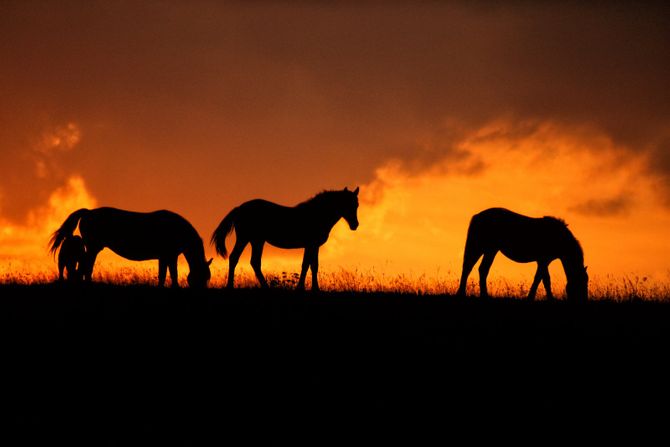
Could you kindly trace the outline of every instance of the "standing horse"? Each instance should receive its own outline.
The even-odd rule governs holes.
[[[584,263],[582,248],[563,220],[552,217],[533,218],[518,214],[503,208],[490,208],[473,216],[469,225],[463,262],[463,266],[458,295],[465,296],[467,277],[478,260],[484,256],[479,268],[480,282],[480,296],[487,297],[486,279],[493,261],[498,251],[512,260],[520,263],[537,262],[538,267],[528,297],[529,301],[534,299],[540,281],[542,281],[548,298],[553,299],[548,266],[554,259],[560,259],[567,278],[566,292],[568,299],[579,302],[588,300],[588,277]]]
[[[81,268],[84,279],[90,282],[97,254],[106,247],[125,258],[137,261],[159,259],[159,287],[164,285],[168,267],[170,272],[172,287],[178,287],[177,258],[183,253],[189,265],[188,285],[192,287],[206,287],[211,275],[209,267],[212,260],[205,260],[203,242],[197,232],[187,220],[177,214],[165,210],[146,213],[140,213],[105,207],[94,209],[81,209],[72,213],[52,236],[50,243],[53,254],[66,238],[71,236],[78,225],[86,250]]]
[[[356,230],[359,224],[357,216],[359,187],[352,191],[346,189],[339,191],[324,191],[310,199],[293,207],[282,206],[265,200],[257,199],[246,202],[230,211],[213,233],[211,243],[215,245],[216,250],[225,260],[228,255],[225,244],[226,237],[235,229],[236,242],[229,259],[228,288],[232,288],[234,284],[234,270],[245,247],[250,243],[252,248],[251,265],[262,288],[269,287],[261,271],[261,259],[263,248],[266,242],[274,246],[287,249],[298,248],[305,248],[300,277],[297,288],[301,290],[305,289],[305,280],[308,267],[312,272],[312,291],[318,291],[318,248],[325,243],[333,226],[342,218],[346,220],[351,230]]]
[[[64,280],[64,271],[67,271],[67,281],[76,281],[80,280],[82,275],[81,268],[85,253],[85,249],[83,241],[81,237],[77,235],[67,235],[61,243],[58,255],[59,282]]]

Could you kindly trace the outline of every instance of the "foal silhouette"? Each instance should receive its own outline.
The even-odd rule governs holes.
[[[464,255],[462,274],[458,291],[458,295],[464,296],[468,276],[477,261],[484,256],[479,268],[480,282],[480,295],[484,297],[488,295],[486,281],[492,263],[498,251],[512,260],[520,263],[537,262],[538,267],[528,296],[529,300],[534,300],[540,280],[542,281],[548,298],[552,298],[551,287],[548,265],[555,259],[560,259],[567,278],[566,292],[568,299],[576,301],[586,301],[588,297],[588,279],[581,246],[563,220],[553,217],[531,218],[503,208],[490,208],[473,216],[469,225]]]
[[[106,247],[125,258],[137,261],[155,259],[159,260],[159,287],[164,285],[168,267],[170,272],[172,287],[178,287],[177,258],[183,253],[189,265],[188,285],[192,287],[206,287],[211,275],[209,267],[212,260],[205,260],[203,242],[197,232],[187,220],[175,213],[164,210],[147,213],[140,213],[105,207],[90,210],[83,209],[73,212],[50,239],[52,254],[70,237],[78,225],[86,250],[80,269],[85,280],[91,281],[94,264],[98,253]]]
[[[261,257],[265,242],[280,248],[305,248],[301,272],[297,288],[304,289],[307,270],[311,267],[312,275],[312,291],[318,291],[318,250],[327,240],[332,227],[342,218],[346,220],[351,230],[356,230],[359,224],[357,216],[359,187],[353,191],[345,190],[321,192],[312,198],[293,207],[282,206],[265,200],[257,199],[246,202],[230,211],[221,222],[212,235],[211,243],[215,245],[216,250],[225,260],[228,254],[224,241],[234,228],[236,235],[236,242],[229,259],[228,288],[232,288],[234,284],[234,270],[245,247],[250,243],[252,247],[251,265],[260,284],[264,288],[269,286],[261,271]]]
[[[64,271],[67,271],[67,281],[77,281],[81,279],[81,264],[85,255],[85,249],[83,241],[81,237],[77,235],[69,235],[64,238],[60,246],[60,249],[58,253],[58,259],[59,281],[64,281]]]

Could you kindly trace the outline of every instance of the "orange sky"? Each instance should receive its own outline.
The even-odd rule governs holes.
[[[0,184],[0,258],[5,268],[52,273],[56,266],[46,252],[47,236],[77,207],[111,206],[140,211],[169,208],[190,220],[206,240],[229,208],[256,196],[292,205],[324,189],[361,186],[360,229],[353,233],[341,222],[322,251],[322,268],[457,276],[470,215],[490,206],[504,206],[526,214],[563,216],[583,245],[589,270],[600,276],[638,274],[668,279],[670,200],[670,70],[670,16],[667,5],[586,5],[543,2],[506,5],[408,2],[339,4],[270,2],[220,5],[215,2],[7,2],[0,9]],[[299,268],[298,254],[268,251],[268,269]],[[499,258],[491,274],[512,278],[532,276],[532,267],[511,265]]]

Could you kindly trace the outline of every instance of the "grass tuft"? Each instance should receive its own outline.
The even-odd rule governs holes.
[[[392,275],[372,269],[366,270],[341,268],[333,271],[327,270],[319,272],[319,282],[321,290],[330,292],[367,293],[397,293],[407,295],[454,295],[458,287],[458,274],[451,272],[433,275],[404,273]],[[607,276],[591,278],[589,288],[590,299],[620,302],[645,301],[670,301],[670,271],[663,280],[655,279],[643,275]],[[97,283],[125,286],[157,286],[157,268],[146,265],[136,266],[103,266],[96,268],[93,280]],[[33,285],[54,283],[57,279],[56,271],[35,271],[24,268],[13,268],[10,262],[0,274],[0,285]],[[495,297],[526,298],[531,281],[514,281],[506,278],[492,277],[489,281],[489,294]],[[286,271],[276,272],[268,271],[265,277],[272,288],[283,290],[295,289],[299,280],[299,273]],[[258,283],[252,271],[240,267],[235,276],[235,287],[243,289],[258,288]],[[227,268],[215,268],[212,272],[209,288],[221,288],[226,286]],[[468,282],[467,295],[479,295],[477,274],[472,274]],[[552,284],[554,295],[559,299],[564,298],[565,284],[559,279]],[[187,266],[180,266],[180,286],[186,287]],[[544,299],[544,290],[541,285],[538,291],[538,300]],[[311,288],[311,273],[307,273],[306,288]],[[167,287],[171,284],[168,274]]]

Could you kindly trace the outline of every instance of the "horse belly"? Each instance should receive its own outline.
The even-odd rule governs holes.
[[[155,259],[159,259],[161,256],[157,251],[137,249],[137,248],[130,250],[126,248],[121,248],[109,246],[108,248],[118,255],[124,258],[134,261],[142,261]]]
[[[524,252],[516,250],[510,250],[502,249],[501,251],[503,255],[515,262],[520,263],[525,263],[534,262],[538,260],[538,255],[530,252]]]
[[[133,261],[141,261],[155,259],[159,259],[171,255],[173,256],[178,255],[178,251],[172,248],[167,241],[158,241],[148,238],[142,240],[136,239],[130,240],[126,240],[122,242],[114,241],[109,241],[107,247],[118,255]]]
[[[315,235],[310,232],[308,228],[280,226],[267,230],[264,235],[264,239],[270,244],[279,248],[290,249],[303,248],[309,245],[314,245],[317,238]]]
[[[281,234],[273,234],[266,239],[268,243],[279,248],[290,249],[304,248],[310,246],[321,246],[328,240],[328,234],[315,234],[307,232],[286,232]]]
[[[286,249],[294,249],[305,248],[309,243],[304,239],[298,236],[292,237],[289,235],[284,235],[280,237],[270,237],[266,239],[269,244],[279,248]]]
[[[519,263],[527,263],[541,261],[551,261],[557,257],[543,246],[520,245],[515,247],[503,247],[500,251],[508,258]]]

